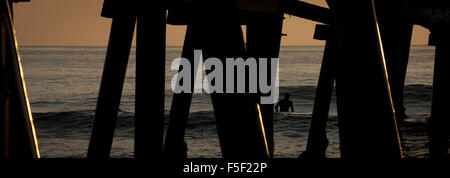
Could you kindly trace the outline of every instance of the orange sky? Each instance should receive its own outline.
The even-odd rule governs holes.
[[[19,44],[25,46],[31,45],[50,46],[106,46],[109,35],[110,19],[100,17],[103,0],[32,0],[32,2],[15,4],[15,25]],[[294,17],[286,16],[283,32],[289,35],[283,38],[282,45],[322,45],[323,42],[312,39],[315,22],[310,21]],[[167,32],[167,45],[172,46],[179,46],[183,44],[185,26],[176,26],[168,25]],[[421,27],[415,26],[412,44],[427,44],[429,31]],[[318,5],[326,6],[325,0],[304,0]]]

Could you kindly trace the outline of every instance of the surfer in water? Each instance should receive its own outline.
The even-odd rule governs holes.
[[[290,99],[289,101],[290,95],[289,93],[285,93],[284,99],[280,100],[276,105],[275,108],[276,112],[289,112],[289,107],[291,110],[291,112],[294,112],[293,103]],[[280,106],[280,110],[278,109]]]

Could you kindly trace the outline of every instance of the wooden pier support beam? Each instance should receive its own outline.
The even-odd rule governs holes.
[[[254,12],[251,14],[247,14],[247,49],[248,57],[252,57],[258,60],[260,58],[278,58],[279,56],[283,22],[283,13],[260,13]],[[261,110],[262,116],[265,128],[265,132],[270,153],[270,157],[273,157],[274,145],[273,132],[273,124],[274,104],[261,104]],[[272,71],[268,70],[267,77],[270,78],[271,76],[271,72]],[[267,69],[272,69],[271,68],[271,64],[269,61]]]
[[[359,0],[339,1],[327,0],[335,17],[336,29],[338,36],[338,43],[340,47],[340,59],[337,72],[336,83],[337,102],[339,123],[341,153],[341,157],[345,159],[362,159],[369,156],[378,159],[389,159],[402,158],[402,153],[392,100],[389,85],[385,62],[384,53],[378,27],[377,17],[375,13],[373,0]]]
[[[258,110],[258,95],[249,93],[212,93],[211,95],[217,126],[218,134],[222,151],[223,158],[230,159],[267,159],[270,155],[265,136],[261,128],[262,125]],[[214,57],[220,59],[225,65],[225,59],[241,57],[245,58],[246,54],[242,31],[240,25],[236,7],[233,1],[222,0],[212,3],[205,1],[201,1],[204,6],[209,8],[201,8],[197,10],[196,18],[193,31],[194,37],[198,37],[199,41],[202,46],[204,58]],[[224,66],[224,76],[229,77],[226,73],[227,67]],[[236,86],[236,70],[234,74],[235,88]],[[249,82],[247,78],[246,82],[248,87]],[[226,87],[225,81],[224,86]]]
[[[284,13],[302,18],[326,24],[330,23],[331,14],[329,9],[323,7],[308,3],[296,0],[280,0],[280,7]]]
[[[403,14],[403,3],[399,1],[375,1],[381,36],[385,53],[386,65],[389,76],[389,80],[391,88],[392,97],[397,120],[400,123],[407,118],[403,100],[404,100],[404,87],[410,50],[411,41],[413,29],[413,23]]]
[[[164,130],[164,115],[165,81],[166,23],[166,9],[151,9],[137,18],[136,67],[135,122],[135,139],[134,154],[135,158],[151,158],[158,159],[162,158]]]
[[[136,20],[136,16],[121,16],[113,18],[112,23],[109,42],[105,62],[95,114],[95,119],[89,145],[88,154],[87,153],[88,158],[109,158],[115,129],[123,86],[127,67]]]
[[[14,20],[14,1],[13,0],[9,0],[8,2],[11,16],[11,19]]]
[[[328,117],[336,75],[337,62],[339,54],[334,24],[330,25],[317,25],[316,28],[315,38],[321,40],[326,39],[326,43],[317,87],[316,91],[314,104],[311,123],[306,150],[301,154],[300,158],[309,159],[322,159],[326,158],[326,150],[328,145],[328,141],[326,131]]]
[[[448,84],[450,73],[450,32],[450,25],[438,25],[430,30],[436,41],[436,50],[434,72],[432,105],[430,121],[430,158],[435,159],[441,159],[448,158],[449,133],[450,131],[450,119],[448,116],[448,101],[450,101],[450,88]]]
[[[187,158],[187,153],[186,145],[184,140],[185,132],[186,127],[193,94],[191,93],[185,93],[183,92],[178,94],[173,94],[172,102],[170,111],[169,122],[165,140],[164,145],[164,153],[165,157],[172,159],[178,159],[178,160]],[[188,25],[187,28],[181,57],[189,60],[191,64],[194,64],[194,41],[192,31],[192,25]],[[191,68],[191,76],[195,76],[197,71]],[[191,84],[193,84],[195,78],[191,77]],[[191,85],[191,91],[195,90],[194,89],[194,85]],[[188,82],[187,80],[182,82]]]

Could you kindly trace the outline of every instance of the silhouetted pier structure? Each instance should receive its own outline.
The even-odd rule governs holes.
[[[345,33],[347,39],[340,39],[341,55],[336,55],[335,48],[328,46],[337,38],[332,34],[325,35],[328,31],[332,31],[335,23],[331,23],[331,27],[327,29],[319,24],[316,28],[317,39],[324,40],[324,35],[327,39],[327,43],[317,90],[312,123],[306,151],[301,157],[306,158],[325,158],[325,152],[328,143],[326,137],[326,123],[334,80],[336,80],[339,125],[341,142],[341,155],[345,158],[348,142],[344,133],[348,129],[343,125],[348,123],[349,117],[345,115],[346,109],[350,113],[359,115],[359,119],[351,122],[358,123],[360,131],[354,132],[352,146],[361,151],[360,155],[370,151],[370,155],[378,158],[388,156],[385,152],[376,151],[378,149],[371,150],[373,146],[369,138],[375,138],[380,135],[379,130],[391,131],[391,135],[395,135],[397,129],[390,129],[380,125],[372,128],[376,129],[367,131],[383,117],[379,115],[381,103],[369,103],[375,100],[371,96],[382,98],[379,94],[379,90],[374,90],[374,86],[368,83],[359,83],[363,81],[376,81],[369,78],[366,72],[357,70],[365,70],[369,69],[360,65],[356,58],[369,58],[366,56],[376,56],[376,53],[369,55],[367,48],[378,40],[367,43],[369,34],[361,34],[368,31],[361,22],[370,23],[380,30],[372,32],[372,39],[379,37],[381,49],[377,56],[384,58],[386,70],[388,74],[391,101],[383,101],[393,105],[395,111],[396,121],[401,122],[406,118],[405,109],[403,105],[403,93],[413,25],[417,24],[427,28],[431,31],[430,40],[430,45],[437,45],[433,89],[433,100],[431,116],[430,153],[430,158],[446,158],[448,153],[448,133],[450,129],[449,119],[445,115],[445,103],[448,99],[447,89],[442,83],[446,74],[442,72],[446,65],[441,61],[449,52],[441,52],[447,48],[449,15],[450,6],[448,2],[436,1],[375,1],[371,6],[369,2],[351,2],[346,3],[329,0],[328,2],[335,15],[335,20],[339,18],[339,11],[346,15],[344,22],[349,21],[348,24],[337,21],[337,26],[345,24],[349,29],[343,32],[336,29],[339,37]],[[344,74],[349,72],[343,80],[350,79],[358,86],[339,91],[340,69]],[[353,101],[346,104],[341,102],[347,98],[342,97],[345,91],[351,91],[348,95],[356,95],[360,92],[366,92],[359,95],[364,101]],[[392,138],[391,151],[391,157],[402,156],[397,151],[397,138]],[[368,17],[363,13],[368,13],[373,5],[376,10],[376,26],[371,21],[372,17]],[[352,43],[347,44],[349,52],[342,51],[345,47],[342,42],[350,39],[356,37]],[[352,7],[365,7],[366,11],[352,11]],[[339,10],[334,3],[346,4],[340,7],[349,11]],[[342,61],[352,59],[347,56],[355,56],[355,61],[348,63]],[[334,57],[339,63],[328,60],[330,56]],[[351,154],[358,157],[357,150],[353,150]],[[391,109],[385,108],[388,112],[384,116],[388,116]],[[384,126],[390,125],[398,127],[396,122]],[[375,107],[374,111],[367,111],[371,107]],[[352,128],[359,128],[355,124]],[[350,24],[353,19],[354,26]],[[389,146],[388,142],[383,146]],[[349,85],[353,82],[349,81]],[[361,87],[366,88],[355,89]]]
[[[153,79],[164,76],[164,41],[165,21],[163,16],[165,8],[169,10],[168,23],[174,25],[187,25],[185,40],[182,55],[193,63],[193,50],[199,49],[203,50],[204,58],[216,57],[222,60],[228,57],[278,57],[279,53],[283,18],[284,13],[319,22],[325,24],[316,26],[315,39],[327,40],[315,101],[311,128],[307,149],[303,156],[307,158],[325,158],[327,143],[325,127],[335,80],[336,85],[341,154],[342,158],[359,158],[367,153],[374,158],[403,158],[397,122],[406,118],[403,102],[403,93],[413,25],[418,24],[429,28],[432,32],[432,39],[437,38],[436,66],[440,66],[446,53],[441,50],[447,46],[445,29],[448,19],[447,6],[430,6],[434,1],[394,1],[390,2],[369,0],[339,1],[328,0],[330,9],[294,0],[279,0],[255,1],[251,0],[231,1],[216,1],[212,2],[198,0],[194,1],[169,1],[163,6],[155,7],[153,15],[135,5],[136,11],[121,7],[107,17],[113,17],[112,32],[125,27],[126,38],[114,41],[116,33],[112,33],[98,103],[94,127],[88,157],[108,157],[112,140],[125,70],[127,55],[129,51],[134,21],[130,17],[124,25],[116,25],[119,19],[130,14],[138,19],[145,17],[153,20],[149,21],[147,28],[138,29],[138,51],[145,45],[139,35],[154,34],[153,41],[156,57],[147,63],[156,74],[147,76]],[[273,157],[273,105],[260,105],[256,97],[262,94],[211,94],[223,158],[267,159]],[[186,158],[186,145],[184,138],[192,97],[191,93],[174,94],[170,114],[168,130],[163,145],[163,100],[164,82],[157,79],[158,83],[144,90],[144,86],[137,84],[136,91],[154,91],[158,94],[145,100],[136,95],[136,136],[135,153],[137,158],[142,152],[151,151],[153,155],[164,155],[169,158],[180,159]],[[442,118],[446,92],[442,81],[443,71],[436,67],[433,93],[431,157],[443,157],[449,128],[447,119]],[[110,60],[123,61],[120,72],[120,77],[114,79],[108,70],[114,71],[120,64],[108,66]],[[247,42],[245,46],[240,25],[247,25]],[[158,113],[150,117],[140,113],[141,106],[148,109],[147,113]],[[114,5],[108,6],[106,0],[103,12],[114,9]],[[146,54],[137,52],[138,62]],[[144,102],[155,99],[150,108]],[[109,90],[116,92],[112,96],[105,94]],[[122,49],[124,55],[113,55]],[[137,79],[146,74],[137,72]],[[192,76],[196,76],[196,68],[191,71]],[[147,32],[153,26],[156,30]],[[138,123],[146,123],[144,128]],[[111,101],[106,98],[116,98]],[[194,77],[190,80],[194,84]]]
[[[295,0],[219,0],[215,1],[201,0],[186,1],[176,0],[150,6],[139,0],[125,1],[105,0],[102,15],[113,20],[96,110],[94,125],[88,151],[88,158],[109,158],[133,35],[137,23],[136,65],[135,158],[168,159],[183,159],[187,157],[184,138],[192,97],[191,93],[174,94],[170,112],[169,125],[164,139],[165,44],[166,24],[187,25],[182,55],[193,63],[193,50],[202,49],[204,58],[215,57],[223,62],[227,57],[277,58],[279,54],[284,13],[323,23],[316,26],[315,39],[326,40],[326,44],[316,94],[307,148],[302,157],[316,159],[324,158],[327,146],[326,125],[334,84],[336,88],[341,154],[342,158],[361,159],[366,157],[394,159],[403,158],[397,122],[404,120],[403,91],[413,25],[418,24],[431,30],[430,45],[436,45],[436,53],[431,117],[430,158],[445,158],[448,154],[448,136],[450,128],[445,102],[450,100],[446,81],[449,53],[450,3],[434,0],[424,1],[414,0],[410,1],[352,0],[347,1],[327,0],[330,9]],[[39,157],[32,119],[22,75],[12,23],[12,7],[7,0],[1,0],[1,70],[0,135],[2,157]],[[223,157],[230,159],[272,159],[274,150],[273,129],[273,105],[261,105],[258,97],[264,93],[253,94],[213,93],[211,95]],[[241,25],[247,25],[247,43],[244,42]],[[190,72],[195,76],[197,69]],[[166,19],[166,9],[169,13]]]

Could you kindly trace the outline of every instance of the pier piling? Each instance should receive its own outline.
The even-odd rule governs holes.
[[[345,159],[360,159],[367,155],[374,158],[380,159],[384,158],[389,159],[402,158],[402,153],[390,90],[385,63],[384,53],[378,27],[377,17],[374,8],[373,0],[361,0],[339,1],[327,0],[333,12],[336,25],[340,55],[336,79],[337,106],[338,112],[341,152],[341,157]]]
[[[11,9],[12,5],[12,1],[4,0],[0,0],[0,86],[0,158],[17,159],[39,158],[40,157],[33,119],[27,93],[26,85],[25,83],[15,30],[13,24],[13,15]]]
[[[163,148],[164,126],[165,71],[166,33],[166,9],[152,9],[145,14],[137,17],[136,71],[135,116],[135,143],[134,152],[135,158],[162,158]]]
[[[189,111],[191,106],[192,98],[192,93],[185,93],[183,92],[178,94],[176,93],[173,94],[172,102],[170,111],[169,122],[165,139],[164,146],[164,151],[165,157],[178,160],[187,158],[187,153],[186,146],[184,141],[185,131],[189,115]],[[193,52],[195,48],[194,45],[193,33],[192,31],[193,27],[192,24],[187,25],[187,26],[183,48],[181,57],[188,59],[192,65],[194,62],[194,54]],[[191,68],[191,76],[196,76],[197,69]],[[191,77],[191,81],[189,82],[194,83],[194,77]],[[194,85],[191,85],[191,91],[195,90],[194,89]],[[187,83],[188,81],[182,81]]]
[[[219,139],[223,158],[230,159],[265,159],[270,157],[267,141],[261,129],[257,100],[255,94],[247,93],[240,94],[238,93],[212,93],[211,97],[215,115]],[[209,9],[203,8],[202,15],[197,15],[194,23],[195,27],[194,29],[195,37],[198,35],[203,51],[204,58],[215,57],[219,59],[224,63],[226,58],[234,58],[241,57],[245,59],[246,54],[243,37],[236,5],[231,1],[221,1],[217,3],[207,3],[205,0],[203,5],[209,5]],[[227,69],[224,65],[224,74]],[[246,82],[248,87],[248,75]],[[234,86],[236,89],[236,79]],[[234,78],[237,72],[235,70]],[[208,13],[208,16],[203,15]]]
[[[411,41],[413,29],[413,25],[411,20],[407,19],[401,1],[375,1],[375,5],[377,12],[377,18],[379,22],[380,34],[383,44],[385,55],[386,65],[389,76],[389,80],[395,112],[398,123],[402,123],[405,118],[407,117],[403,101],[404,95],[404,87],[410,50]]]
[[[431,32],[434,36],[436,40],[436,47],[435,60],[433,84],[433,89],[432,104],[430,122],[430,145],[429,149],[430,153],[430,158],[435,159],[441,159],[448,158],[449,130],[450,132],[450,120],[447,111],[448,102],[450,99],[450,88],[448,84],[450,74],[448,69],[450,66],[450,52],[449,54],[450,46],[450,25],[446,24],[447,25],[438,25],[431,28]]]

